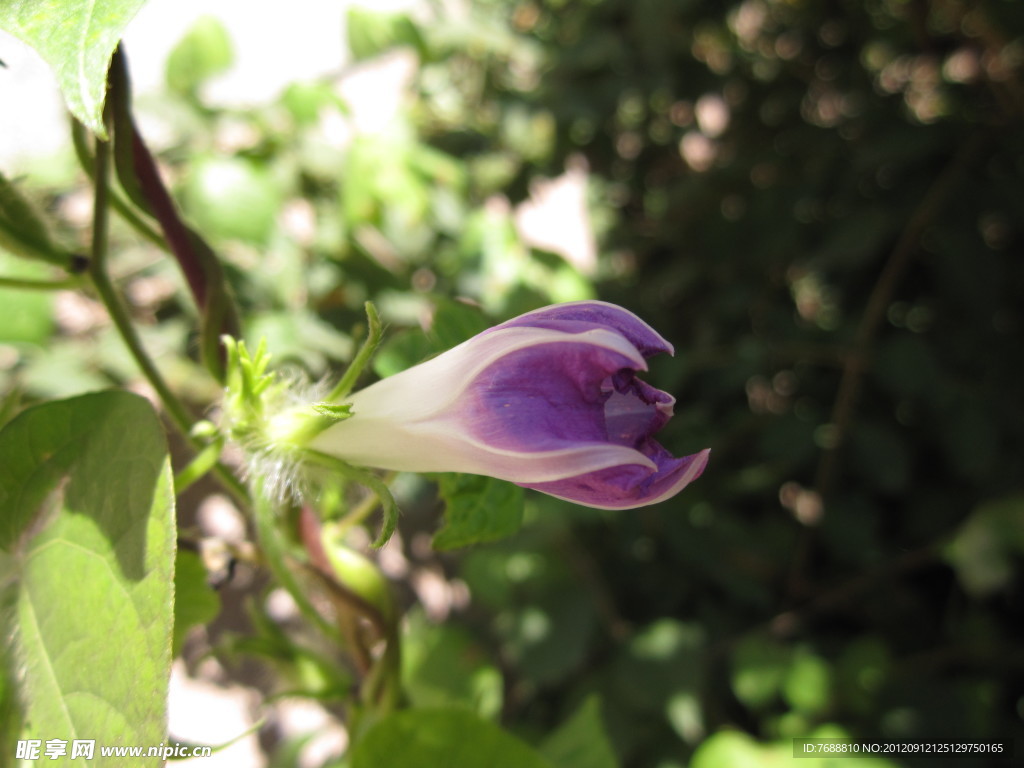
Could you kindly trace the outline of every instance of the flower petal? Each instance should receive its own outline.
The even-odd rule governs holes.
[[[674,398],[637,378],[636,373],[647,369],[645,358],[660,352],[673,352],[670,344],[639,318],[620,307],[595,300],[553,306],[531,312],[488,330],[434,358],[351,395],[352,415],[313,438],[311,447],[355,464],[411,472],[467,472],[497,477],[587,506],[616,509],[644,506],[669,498],[701,474],[709,459],[707,450],[677,460],[653,438],[672,416]]]
[[[484,474],[509,480],[527,482],[549,481],[622,464],[655,468],[652,461],[634,448],[610,443],[597,426],[603,424],[600,379],[617,369],[647,366],[634,348],[621,335],[603,328],[571,334],[544,328],[508,328],[497,334],[482,335],[417,366],[382,380],[350,397],[354,416],[338,423],[314,438],[309,447],[357,464],[404,471],[429,472],[457,471]],[[600,361],[589,370],[574,369],[575,383],[563,382],[563,404],[570,405],[572,386],[590,387],[595,401],[587,419],[570,419],[535,398],[543,397],[543,387],[515,392],[496,383],[514,367],[544,377],[553,360]],[[524,421],[499,404],[484,402],[502,392],[510,403],[511,398],[536,399],[528,418]],[[547,433],[536,424],[542,417],[549,427],[561,422],[562,433]],[[557,382],[549,381],[549,392],[557,389]],[[580,404],[577,417],[586,407]]]
[[[526,487],[582,505],[605,509],[626,509],[651,505],[672,497],[701,475],[708,462],[710,448],[679,459],[673,458],[661,448],[656,472],[633,466],[614,467],[552,482],[538,483],[518,483]]]
[[[479,372],[452,409],[451,416],[468,428],[475,439],[500,448],[525,451],[551,450],[581,443],[605,443],[609,440],[606,425],[606,402],[613,393],[602,388],[601,384],[622,370],[631,373],[637,361],[606,347],[578,341],[560,341],[517,350]],[[582,334],[564,334],[567,339],[583,339],[594,332],[589,331]]]
[[[482,336],[508,328],[525,326],[539,328],[547,328],[572,333],[576,333],[593,328],[604,328],[613,330],[621,334],[646,358],[658,353],[674,354],[673,346],[645,322],[631,312],[619,306],[601,301],[589,300],[559,304],[546,307],[526,313],[483,332]]]

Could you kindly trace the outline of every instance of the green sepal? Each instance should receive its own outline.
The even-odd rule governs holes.
[[[62,248],[53,241],[46,225],[34,208],[13,182],[0,173],[0,246],[14,254],[26,258],[43,261],[76,272],[76,262],[80,259]]]

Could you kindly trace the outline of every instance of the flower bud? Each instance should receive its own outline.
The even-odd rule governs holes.
[[[632,508],[657,503],[674,495],[700,475],[708,462],[709,449],[676,459],[653,438],[671,417],[675,398],[637,379],[637,372],[647,370],[646,358],[661,352],[673,353],[672,346],[638,317],[621,307],[594,300],[551,306],[527,313],[486,331],[440,355],[347,397],[352,412],[312,437],[309,447],[356,465],[412,472],[465,472],[492,476],[587,506],[612,509]]]

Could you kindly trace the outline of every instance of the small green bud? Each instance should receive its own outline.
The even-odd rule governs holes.
[[[338,580],[343,586],[375,608],[387,624],[391,624],[395,618],[395,604],[389,583],[374,562],[360,553],[348,547],[342,539],[342,529],[335,524],[328,524],[323,525],[321,538],[327,557]]]

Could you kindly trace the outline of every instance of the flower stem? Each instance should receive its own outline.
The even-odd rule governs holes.
[[[109,222],[109,187],[110,151],[108,142],[97,141],[95,154],[93,227],[92,236],[92,258],[89,265],[88,275],[118,332],[143,375],[157,394],[172,422],[194,449],[201,452],[206,446],[202,441],[191,434],[192,420],[183,404],[170,388],[146,351],[126,309],[110,279],[107,269]],[[248,494],[239,480],[224,465],[216,464],[214,470],[219,480],[236,499],[247,503]]]
[[[179,495],[203,476],[214,470],[224,446],[224,437],[219,437],[208,444],[201,450],[196,455],[185,467],[176,474],[174,480],[175,494]]]
[[[116,190],[110,188],[107,193],[111,207],[133,228],[143,237],[165,252],[170,252],[169,246],[160,233],[143,219]],[[75,153],[81,167],[91,180],[94,176],[95,162],[89,150],[86,129],[77,119],[72,117],[71,121],[73,142]]]
[[[343,642],[337,628],[325,619],[308,598],[289,566],[284,534],[279,528],[275,509],[271,501],[257,491],[254,507],[254,515],[259,543],[266,564],[277,581],[291,596],[302,613],[336,644]]]

